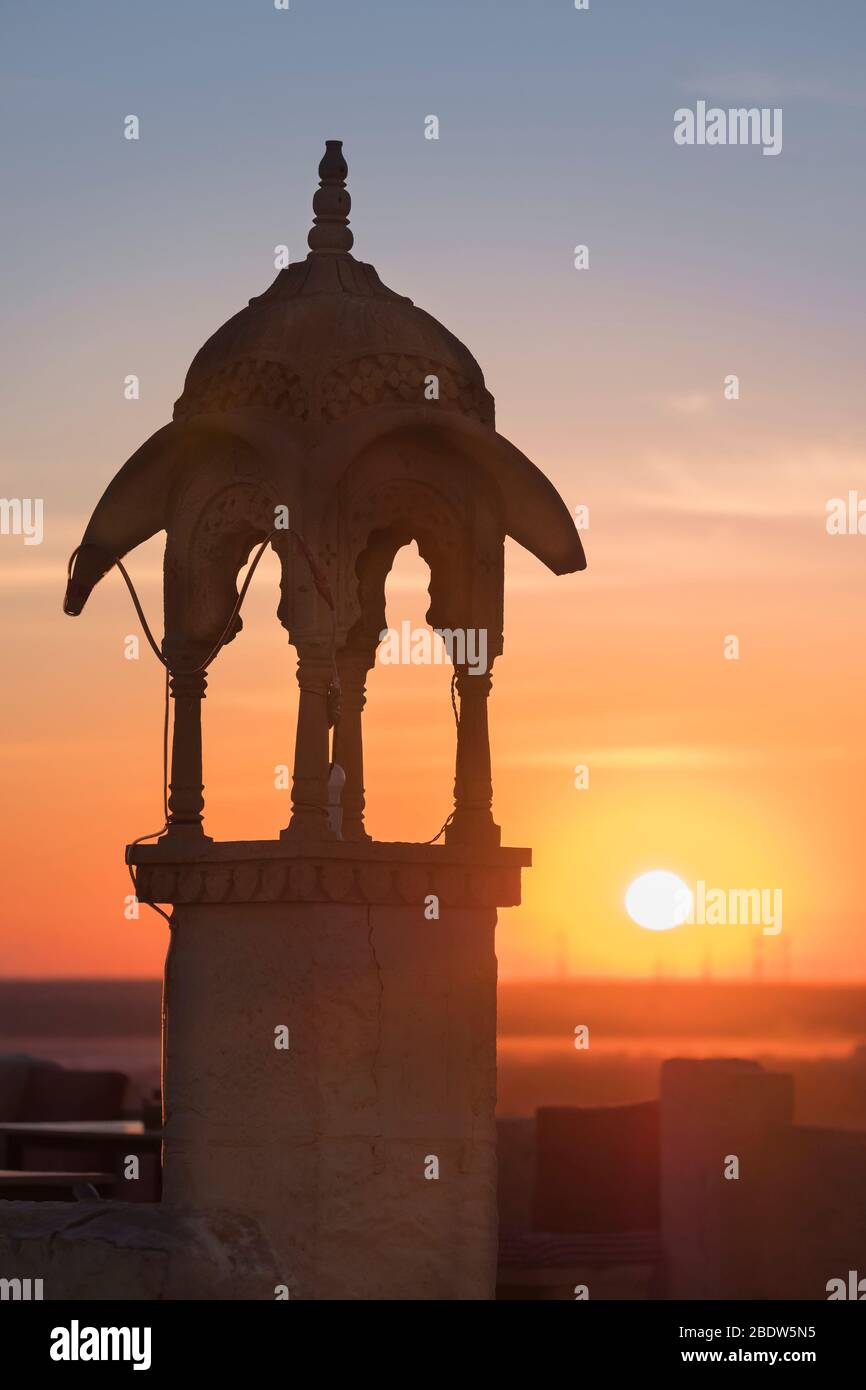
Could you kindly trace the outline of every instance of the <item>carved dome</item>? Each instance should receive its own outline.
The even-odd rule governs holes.
[[[303,498],[305,530],[312,536],[347,479],[370,458],[401,457],[401,485],[406,482],[405,465],[424,458],[432,477],[440,482],[445,466],[462,468],[466,488],[489,482],[497,496],[501,529],[559,575],[585,569],[586,561],[572,515],[551,482],[523,453],[494,430],[494,403],[477,362],[461,342],[430,315],[384,286],[373,267],[354,259],[341,142],[329,141],[322,161],[307,260],[289,265],[265,292],[222,326],[196,354],[172,420],[136,450],[108,485],[87,526],[68,581],[65,612],[80,614],[96,582],[127,552],[163,529],[172,532],[178,499],[191,489],[211,487],[221,450],[240,448],[256,475],[294,481],[294,498]],[[430,389],[429,377],[437,377],[438,395]]]
[[[321,185],[314,198],[315,222],[309,236],[310,251],[306,259],[281,271],[271,287],[218,329],[194,357],[174,413],[176,420],[207,412],[252,409],[275,413],[303,424],[334,424],[365,408],[384,405],[425,405],[428,377],[438,378],[437,410],[453,410],[489,426],[494,424],[494,401],[485,386],[482,370],[468,349],[436,319],[384,285],[373,267],[350,255],[353,238],[348,225],[349,196],[345,188],[346,166],[339,141],[329,141],[319,169]]]

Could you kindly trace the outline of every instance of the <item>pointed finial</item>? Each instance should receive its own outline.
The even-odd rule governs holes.
[[[348,253],[353,246],[354,236],[348,225],[348,215],[351,205],[351,198],[345,187],[348,167],[342,153],[342,140],[327,140],[325,154],[319,165],[320,186],[313,197],[314,224],[308,235],[308,244],[312,252]]]

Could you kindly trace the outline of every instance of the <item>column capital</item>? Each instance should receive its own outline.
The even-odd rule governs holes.
[[[487,698],[492,690],[492,672],[473,673],[468,667],[457,667],[455,670],[457,682],[457,688],[462,698],[482,697]]]
[[[206,672],[174,671],[169,668],[169,679],[170,693],[175,699],[186,698],[204,699],[207,682]]]
[[[312,653],[298,653],[296,677],[300,686],[308,686],[325,693],[334,676],[334,660],[330,654],[317,651]]]

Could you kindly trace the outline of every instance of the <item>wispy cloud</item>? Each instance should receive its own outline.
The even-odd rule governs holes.
[[[699,391],[691,391],[665,395],[660,398],[661,407],[671,413],[683,415],[692,415],[704,413],[711,407],[712,399],[708,393]]]
[[[817,527],[823,525],[827,500],[855,488],[866,493],[866,458],[861,452],[816,447],[805,451],[769,450],[732,452],[724,461],[724,468],[708,468],[705,459],[669,450],[646,450],[628,483],[619,489],[618,502],[620,509],[625,502],[640,509],[699,516],[814,520]]]
[[[863,109],[866,105],[866,88],[836,83],[816,77],[790,76],[765,70],[743,68],[728,70],[687,79],[680,85],[683,91],[695,96],[722,101],[726,104],[781,103],[787,101],[814,101],[838,107]]]
[[[619,745],[598,746],[583,750],[568,749],[516,750],[497,759],[498,764],[514,766],[551,767],[566,770],[583,763],[591,769],[633,772],[680,772],[770,767],[790,764],[790,747],[770,748],[660,744],[656,745]],[[816,763],[833,762],[851,758],[851,749],[839,746],[816,746],[798,752],[798,760]]]

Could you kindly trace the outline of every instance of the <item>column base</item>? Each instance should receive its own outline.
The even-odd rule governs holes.
[[[193,848],[197,845],[214,843],[212,837],[205,834],[202,823],[174,823],[170,822],[162,836],[159,837],[158,844],[169,843],[178,847],[187,846]]]
[[[342,839],[347,842],[354,843],[372,843],[372,838],[364,827],[363,821],[355,822],[356,823],[348,822],[344,819],[342,827]]]
[[[519,903],[521,871],[532,859],[527,850],[403,844],[279,841],[203,844],[193,852],[165,842],[133,849],[141,900],[173,903],[172,942],[166,981],[164,1205],[235,1211],[258,1224],[293,1299],[486,1300],[494,1297],[497,1250],[495,1121],[496,907]]]
[[[462,809],[457,811],[445,831],[444,838],[446,844],[483,848],[499,848],[501,841],[501,828],[493,821],[489,810],[475,812],[471,810]]]
[[[327,814],[308,813],[301,816],[293,816],[288,825],[280,831],[279,837],[280,841],[293,841],[316,844],[321,841],[328,842],[338,842],[337,837],[329,826]]]

